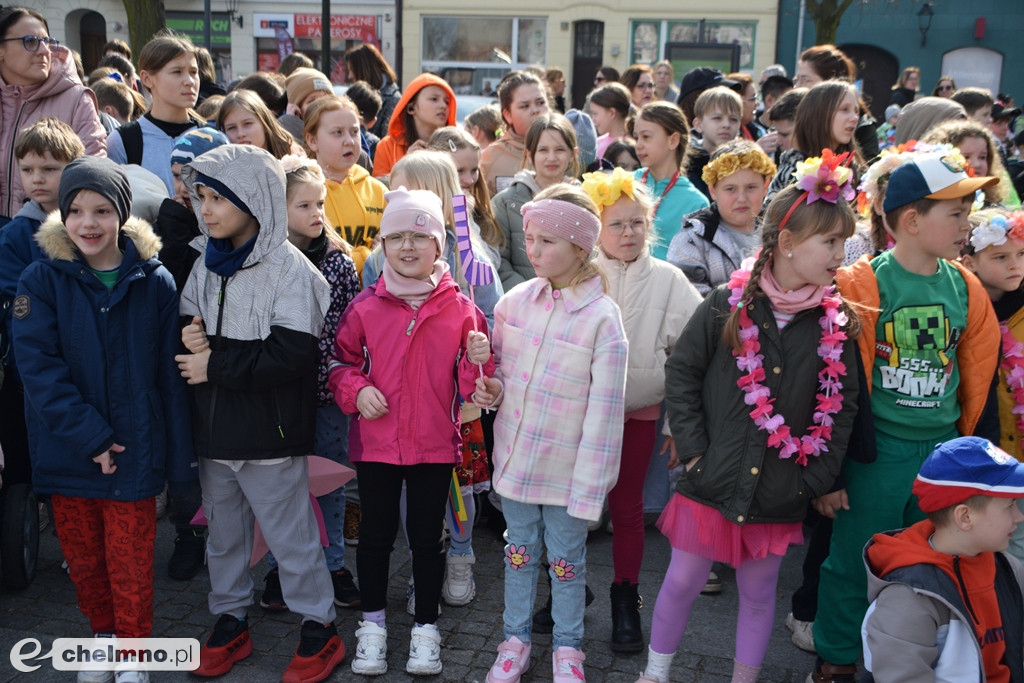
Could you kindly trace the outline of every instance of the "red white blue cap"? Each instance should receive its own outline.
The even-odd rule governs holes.
[[[975,437],[960,437],[938,445],[925,461],[914,483],[912,491],[918,497],[921,510],[927,513],[950,507],[977,495],[1008,498],[1024,498],[1024,465],[986,439]]]

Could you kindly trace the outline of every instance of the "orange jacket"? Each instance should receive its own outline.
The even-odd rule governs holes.
[[[968,293],[967,325],[956,351],[960,374],[958,401],[961,407],[961,415],[956,425],[961,435],[971,435],[984,409],[1000,354],[1000,332],[995,314],[988,296],[977,277],[956,261],[950,261],[964,277]],[[861,331],[857,341],[867,376],[867,389],[871,390],[875,352],[875,334],[880,312],[880,296],[876,277],[867,254],[849,267],[840,268],[835,279],[843,297],[855,305],[861,321]]]
[[[456,125],[456,100],[454,92],[445,80],[431,73],[423,73],[412,80],[406,88],[399,102],[395,108],[388,126],[388,134],[377,145],[373,162],[375,178],[389,175],[394,164],[406,154],[408,147],[406,140],[406,110],[421,90],[431,84],[443,88],[449,97],[449,104],[446,126]]]

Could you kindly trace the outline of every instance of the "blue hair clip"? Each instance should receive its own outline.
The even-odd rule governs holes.
[[[123,83],[123,79],[120,73],[116,72],[112,72],[112,73],[108,75],[108,77],[118,82],[119,82]]]

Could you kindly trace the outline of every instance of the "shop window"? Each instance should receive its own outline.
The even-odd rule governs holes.
[[[630,47],[631,63],[639,63],[652,64],[664,57],[664,45],[669,42],[723,44],[738,44],[740,48],[740,69],[749,70],[754,68],[753,60],[757,22],[686,21],[631,20]]]

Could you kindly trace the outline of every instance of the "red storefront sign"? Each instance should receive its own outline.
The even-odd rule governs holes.
[[[376,31],[377,19],[374,15],[332,15],[330,25],[330,39],[361,41],[365,43],[379,44]],[[294,38],[320,38],[322,34],[322,27],[321,14],[294,14]]]

